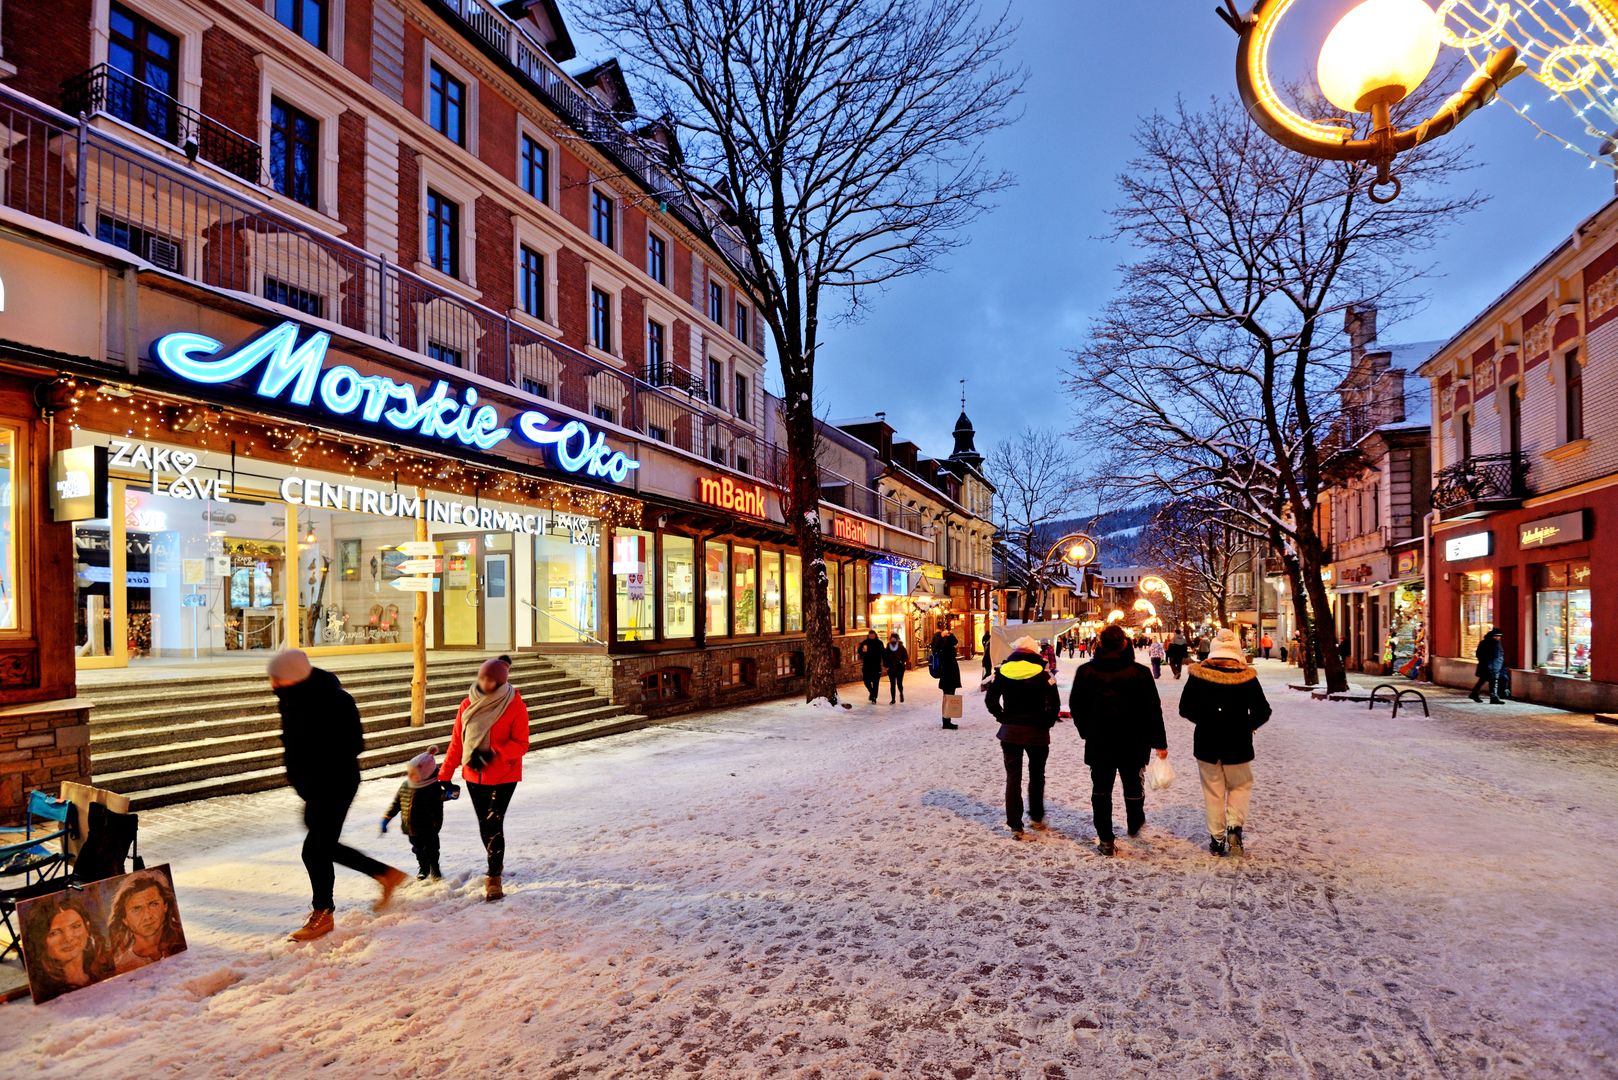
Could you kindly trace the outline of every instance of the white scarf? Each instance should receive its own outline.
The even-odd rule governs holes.
[[[484,693],[475,679],[468,693],[468,702],[462,713],[462,734],[463,760],[469,762],[473,751],[479,749],[490,750],[490,734],[495,723],[503,713],[515,694],[514,686],[508,681],[492,692]]]

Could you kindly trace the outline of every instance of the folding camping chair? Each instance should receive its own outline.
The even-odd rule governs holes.
[[[36,789],[29,794],[21,838],[0,845],[0,922],[10,934],[10,942],[0,949],[0,962],[14,951],[20,952],[20,935],[12,919],[18,902],[65,887],[69,862],[68,852],[70,840],[77,835],[75,810],[70,802],[53,798]],[[16,838],[15,830],[0,833],[0,839]],[[46,846],[56,841],[55,851]],[[20,882],[7,882],[20,877]]]

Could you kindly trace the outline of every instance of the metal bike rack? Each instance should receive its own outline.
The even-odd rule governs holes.
[[[1391,692],[1392,696],[1389,700],[1393,707],[1392,716],[1397,718],[1401,704],[1407,695],[1414,698],[1421,703],[1425,717],[1430,717],[1430,710],[1426,699],[1423,693],[1413,688],[1401,688],[1391,683],[1378,684],[1373,690],[1369,701],[1368,709],[1373,711],[1379,700],[1378,694],[1385,689]]]

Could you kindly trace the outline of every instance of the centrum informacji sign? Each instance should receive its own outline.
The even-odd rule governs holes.
[[[508,425],[494,406],[479,403],[477,391],[469,386],[456,395],[448,382],[438,380],[424,398],[415,386],[380,375],[363,375],[348,365],[325,366],[330,334],[317,331],[298,344],[299,326],[289,320],[221,356],[222,342],[198,333],[180,332],[167,334],[152,345],[153,357],[171,372],[190,383],[229,384],[263,368],[253,393],[268,400],[284,399],[299,407],[311,407],[318,395],[321,406],[333,414],[487,451],[516,433],[527,442],[550,449],[561,469],[622,483],[641,463],[607,446],[604,434],[577,420],[558,422],[539,410],[524,410]]]

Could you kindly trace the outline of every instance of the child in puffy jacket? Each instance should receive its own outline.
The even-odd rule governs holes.
[[[440,879],[440,836],[443,820],[443,802],[459,794],[454,785],[440,785],[435,755],[436,747],[419,754],[409,762],[406,779],[400,786],[381,821],[381,831],[385,834],[394,816],[401,817],[403,832],[409,840],[418,862],[417,880]]]

